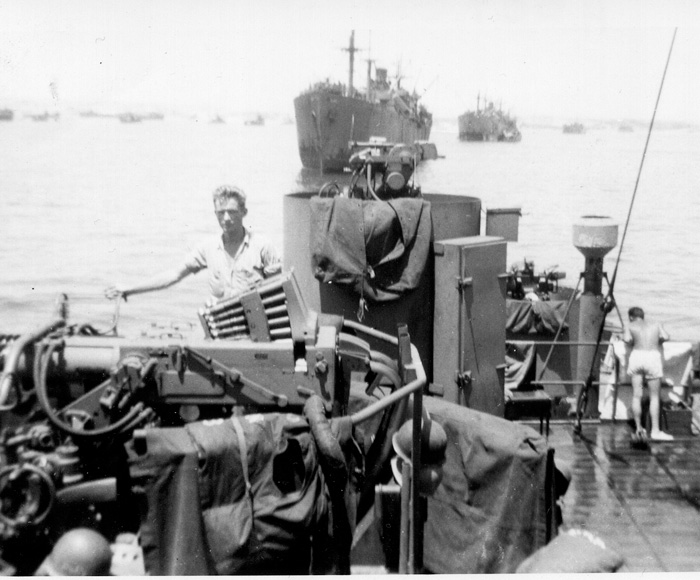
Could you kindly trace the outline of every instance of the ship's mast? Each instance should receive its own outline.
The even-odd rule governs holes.
[[[354,29],[351,33],[349,47],[342,49],[349,53],[349,71],[348,92],[348,96],[352,96],[353,90],[354,64],[354,53],[360,50],[355,48],[354,39]]]
[[[374,88],[372,85],[372,78],[371,73],[373,61],[371,58],[371,30],[370,32],[367,63],[367,78],[366,89],[367,97],[371,102],[374,98]]]

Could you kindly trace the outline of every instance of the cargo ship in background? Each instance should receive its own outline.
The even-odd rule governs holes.
[[[563,127],[563,133],[568,134],[584,134],[586,130],[583,124],[576,122],[575,123],[565,124]]]
[[[522,136],[518,128],[516,119],[503,112],[500,107],[497,109],[492,101],[486,102],[484,108],[480,109],[480,96],[477,96],[477,106],[476,111],[469,111],[458,117],[459,139],[465,141],[483,141],[516,142],[520,141]]]
[[[383,138],[390,142],[410,144],[429,139],[432,123],[432,114],[420,103],[418,95],[401,88],[399,79],[394,87],[389,80],[386,69],[376,67],[372,77],[372,60],[368,59],[367,86],[364,92],[356,88],[353,83],[355,47],[353,30],[348,48],[343,49],[349,53],[349,76],[347,86],[327,80],[315,84],[298,96],[294,102],[299,152],[303,167],[311,169],[317,169],[322,173],[343,171],[348,165],[351,141],[368,141],[373,138]]]

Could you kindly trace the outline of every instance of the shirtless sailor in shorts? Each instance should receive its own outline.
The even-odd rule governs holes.
[[[628,364],[627,372],[631,379],[633,390],[632,408],[638,436],[646,438],[646,432],[642,424],[642,398],[644,382],[646,378],[649,389],[651,426],[650,440],[655,441],[668,441],[673,440],[673,436],[660,430],[660,383],[663,376],[663,367],[662,342],[669,340],[669,336],[660,324],[646,322],[644,318],[644,311],[638,307],[629,308],[628,314],[630,323],[625,329],[623,340],[632,347]]]

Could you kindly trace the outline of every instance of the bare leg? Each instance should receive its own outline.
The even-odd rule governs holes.
[[[662,432],[660,428],[660,379],[649,379],[648,383],[650,394],[650,412],[652,428],[651,429],[651,439],[662,440],[673,440],[673,436],[669,434]]]
[[[636,427],[636,432],[639,433],[646,432],[642,423],[642,405],[643,383],[643,377],[639,375],[633,375],[631,379],[633,390],[632,409]]]
[[[657,434],[661,431],[660,426],[660,383],[659,379],[649,379],[648,381],[650,401],[650,409],[649,407],[651,422],[651,434]]]

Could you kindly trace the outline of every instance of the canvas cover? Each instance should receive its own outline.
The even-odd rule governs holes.
[[[567,301],[558,300],[538,301],[518,300],[508,299],[506,303],[506,332],[514,334],[549,335],[555,335],[564,318],[566,311]],[[565,323],[563,328],[567,329],[569,324]]]
[[[328,533],[328,501],[325,484],[318,462],[315,444],[307,422],[297,415],[272,413],[237,418],[244,437],[246,463],[242,461],[240,440],[232,419],[192,423],[180,428],[150,429],[146,431],[147,453],[141,454],[130,448],[132,486],[142,504],[141,538],[147,572],[152,575],[257,574],[306,574],[312,571],[312,546],[318,559],[314,564],[323,568],[322,555],[326,556],[331,549]]]
[[[385,301],[398,299],[402,294],[417,287],[428,260],[432,235],[432,227],[429,202],[419,198],[403,198],[387,201],[364,200],[342,197],[327,198],[313,197],[310,201],[311,218],[310,231],[310,246],[312,258],[312,269],[316,278],[321,281],[350,286],[366,300]]]
[[[507,342],[506,347],[506,367],[504,376],[506,395],[513,390],[517,390],[523,383],[527,383],[529,375],[533,372],[533,367],[535,363],[536,348],[534,346],[534,342]]]
[[[553,458],[544,437],[529,427],[430,397],[424,397],[424,404],[432,419],[440,423],[446,431],[448,442],[443,480],[434,495],[428,499],[428,513],[424,531],[424,565],[432,573],[513,573],[522,561],[548,542],[556,532],[555,499],[565,490],[557,488]]]

